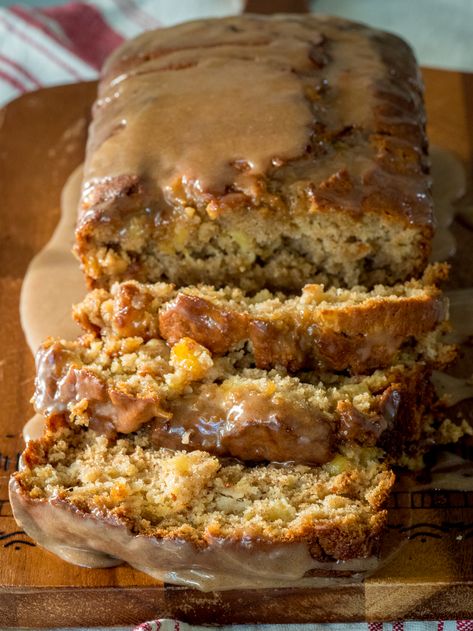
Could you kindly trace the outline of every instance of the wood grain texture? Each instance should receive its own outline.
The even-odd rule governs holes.
[[[286,0],[247,0],[245,3],[244,12],[247,13],[266,14],[281,13],[305,13],[309,12],[308,0],[292,0],[289,2]]]
[[[89,108],[95,93],[94,82],[46,89],[24,96],[0,111],[0,303],[2,312],[0,342],[0,626],[16,626],[131,625],[153,617],[172,616],[195,623],[300,622],[446,618],[473,618],[473,492],[439,491],[412,492],[401,480],[393,496],[389,529],[384,542],[384,565],[364,583],[326,589],[290,589],[205,593],[164,585],[128,567],[99,570],[89,570],[69,565],[33,544],[15,525],[7,498],[7,479],[15,469],[23,446],[20,433],[23,423],[33,413],[29,400],[33,389],[34,365],[19,324],[18,305],[21,282],[29,260],[49,239],[59,216],[59,194],[68,175],[83,159]],[[434,143],[457,152],[471,170],[473,163],[473,76],[428,69],[425,73],[430,137]],[[473,263],[472,232],[458,224],[455,229],[462,248],[455,260],[455,274],[461,284],[473,284]]]

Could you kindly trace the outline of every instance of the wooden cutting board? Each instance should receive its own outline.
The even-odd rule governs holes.
[[[374,575],[361,584],[337,585],[330,589],[289,589],[203,593],[184,588],[164,585],[128,567],[89,570],[69,565],[36,546],[14,523],[7,497],[7,477],[15,470],[23,444],[20,431],[24,422],[33,413],[29,400],[33,392],[34,364],[20,328],[18,309],[21,281],[32,256],[48,241],[58,219],[60,191],[68,175],[83,159],[89,110],[97,86],[93,82],[45,89],[22,97],[0,111],[0,439],[0,626],[42,627],[59,626],[131,625],[154,617],[175,617],[195,623],[294,622],[417,619],[473,619],[473,491],[409,491],[401,482],[393,496],[386,546],[404,544]],[[430,138],[433,143],[456,152],[472,171],[473,159],[473,75],[425,69]],[[455,276],[473,286],[473,232],[458,224],[455,230],[462,246],[455,262]]]

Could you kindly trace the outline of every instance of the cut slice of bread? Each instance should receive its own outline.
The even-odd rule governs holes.
[[[391,286],[378,286],[370,291],[360,286],[349,290],[332,288],[327,290],[321,285],[306,285],[299,296],[290,298],[264,291],[251,298],[238,288],[230,287],[218,290],[208,286],[187,287],[176,290],[172,284],[143,284],[133,281],[116,284],[108,291],[103,289],[90,292],[84,301],[74,308],[74,318],[87,331],[103,336],[133,337],[138,336],[144,339],[161,338],[173,344],[185,337],[190,337],[213,353],[221,355],[242,347],[247,342],[257,368],[283,367],[293,372],[303,369],[346,371],[359,374],[390,365],[402,346],[418,342],[428,350],[427,337],[444,323],[448,313],[448,303],[435,284],[446,276],[448,268],[441,264],[429,267],[422,280]]]
[[[139,338],[112,338],[98,339],[90,335],[72,342],[51,339],[42,346],[37,355],[36,393],[33,400],[37,411],[47,416],[60,413],[68,414],[72,423],[88,426],[102,433],[131,433],[147,422],[152,428],[155,443],[169,448],[190,450],[203,449],[220,456],[233,456],[244,460],[293,461],[320,465],[330,460],[338,443],[378,444],[386,447],[391,454],[397,454],[405,440],[414,441],[421,430],[424,414],[434,394],[429,379],[430,367],[406,352],[399,363],[365,376],[348,376],[332,373],[320,375],[308,371],[290,375],[282,369],[268,371],[247,367],[247,357],[243,351],[213,358],[207,349],[189,338],[183,338],[170,348],[161,340],[152,339],[145,343]]]
[[[89,566],[117,565],[123,560],[156,577],[171,582],[193,584],[205,589],[224,589],[229,586],[265,586],[283,581],[289,584],[305,576],[333,569],[332,562],[368,557],[376,551],[377,542],[386,520],[385,504],[395,476],[380,460],[380,451],[374,448],[355,448],[342,450],[323,466],[315,468],[291,464],[247,467],[235,461],[221,460],[202,451],[187,453],[154,447],[147,429],[122,437],[108,437],[70,425],[60,416],[49,418],[47,430],[41,439],[29,443],[22,457],[22,468],[12,479],[10,489],[11,504],[18,523],[39,543],[67,560]],[[343,563],[337,566],[341,572],[345,569]]]

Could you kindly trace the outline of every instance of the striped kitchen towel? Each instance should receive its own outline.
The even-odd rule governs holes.
[[[27,4],[16,4],[0,9],[0,106],[26,92],[47,86],[95,79],[105,59],[124,39],[135,36],[144,30],[170,25],[185,20],[208,16],[220,16],[238,13],[242,10],[243,0],[133,0],[91,0],[70,2],[61,5],[34,7]]]

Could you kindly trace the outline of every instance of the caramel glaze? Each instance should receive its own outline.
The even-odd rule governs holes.
[[[243,393],[239,392],[222,393],[217,385],[212,384],[196,395],[189,395],[171,402],[170,407],[172,417],[163,421],[157,419],[152,422],[152,439],[156,445],[176,449],[201,449],[220,456],[232,456],[242,460],[267,461],[291,461],[320,464],[329,461],[333,453],[334,429],[330,417],[321,411],[306,408],[296,403],[277,399],[251,390]],[[372,429],[376,433],[376,422]]]
[[[108,386],[105,382],[86,366],[79,365],[77,357],[58,343],[53,343],[39,349],[36,355],[37,373],[33,401],[36,411],[48,416],[66,412],[69,406],[86,400],[88,404],[87,411],[100,432],[116,431],[126,433],[133,432],[155,415],[164,413],[157,397],[136,397]]]
[[[357,442],[367,445],[383,445],[390,451],[400,449],[404,439],[415,439],[420,418],[428,398],[429,383],[425,368],[420,365],[411,373],[392,377],[393,384],[374,394],[370,410],[361,413],[349,400],[340,400],[330,412],[298,397],[291,398],[253,386],[243,387],[209,384],[194,385],[194,392],[168,401],[159,395],[140,397],[118,390],[98,377],[87,367],[81,367],[56,345],[52,344],[48,349],[40,349],[37,358],[38,373],[34,401],[36,411],[48,416],[67,413],[76,404],[87,401],[87,416],[90,427],[101,434],[131,433],[147,423],[156,445],[176,449],[192,450],[201,449],[220,456],[231,456],[246,461],[291,461],[308,464],[323,464],[332,458],[337,444],[341,442]]]
[[[318,16],[257,16],[248,15],[215,20],[201,20],[143,34],[121,47],[105,66],[90,132],[78,230],[83,238],[96,223],[118,223],[132,211],[149,217],[149,228],[163,234],[188,204],[218,214],[226,209],[264,207],[280,211],[343,210],[355,216],[372,211],[419,227],[431,237],[432,217],[420,75],[410,48],[395,36],[337,18]]]
[[[212,384],[197,395],[189,395],[170,403],[171,418],[161,420],[156,418],[152,423],[152,439],[156,446],[188,450],[202,449],[218,456],[231,456],[244,461],[267,461],[280,462],[289,461],[308,464],[323,464],[333,457],[337,439],[364,440],[366,445],[374,445],[387,427],[390,413],[384,401],[379,411],[368,415],[360,413],[348,402],[343,402],[335,419],[321,410],[306,407],[298,403],[282,400],[256,392],[247,391],[243,393],[221,393],[218,386]]]
[[[189,395],[171,402],[169,408],[172,416],[163,419],[155,418],[150,424],[152,439],[156,446],[173,449],[194,450],[202,449],[218,456],[230,456],[246,461],[292,462],[315,465],[323,464],[332,459],[341,443],[359,443],[365,446],[382,445],[392,456],[401,452],[403,441],[414,439],[419,430],[419,422],[424,408],[422,402],[426,402],[431,395],[428,380],[414,379],[411,384],[395,383],[376,396],[376,400],[369,412],[360,412],[350,401],[342,400],[337,403],[336,410],[330,414],[299,402],[289,401],[248,389],[244,392],[224,392],[215,384],[204,386],[198,394]]]

